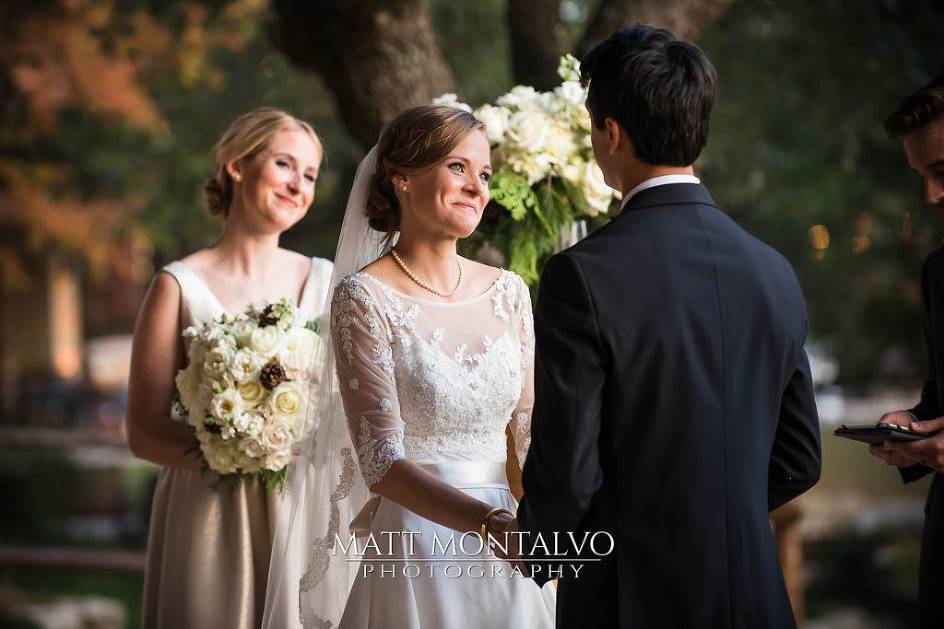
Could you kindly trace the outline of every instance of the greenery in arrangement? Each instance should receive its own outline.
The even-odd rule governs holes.
[[[491,202],[475,235],[464,243],[466,250],[473,253],[486,242],[501,253],[508,268],[522,276],[529,285],[536,286],[544,261],[561,245],[561,233],[577,219],[604,222],[614,197],[593,158],[590,140],[591,119],[585,107],[586,89],[580,82],[579,62],[572,55],[564,55],[557,70],[563,82],[552,91],[540,92],[529,86],[517,86],[491,104],[484,105],[475,110],[458,100],[455,94],[446,94],[433,101],[471,111],[483,122],[492,151],[492,162],[495,172],[489,183]]]

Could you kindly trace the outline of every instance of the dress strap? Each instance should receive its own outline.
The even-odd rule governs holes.
[[[326,300],[333,269],[333,265],[330,261],[312,256],[310,268],[299,303],[299,311],[309,318],[320,315]]]
[[[162,271],[167,273],[174,277],[180,287],[182,311],[186,323],[200,323],[215,320],[225,313],[225,309],[203,280],[198,276],[184,263],[180,261],[174,261],[163,267]]]

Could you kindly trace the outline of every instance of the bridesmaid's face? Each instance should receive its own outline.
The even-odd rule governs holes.
[[[294,129],[284,129],[275,133],[267,147],[243,166],[240,173],[241,179],[236,192],[245,211],[245,218],[266,231],[284,231],[303,218],[314,199],[316,181],[322,157],[319,149],[305,131]]]
[[[480,130],[474,130],[450,152],[446,158],[427,172],[406,178],[407,192],[398,191],[404,201],[404,226],[408,228],[411,223],[423,225],[424,231],[430,231],[441,237],[464,238],[472,234],[481,219],[484,208],[489,199],[488,181],[491,176],[490,149],[486,135]]]

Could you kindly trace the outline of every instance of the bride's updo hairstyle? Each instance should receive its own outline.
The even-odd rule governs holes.
[[[248,161],[264,150],[277,132],[284,129],[304,131],[310,138],[320,153],[324,154],[320,138],[309,124],[281,110],[269,107],[262,107],[237,117],[214,146],[215,163],[213,176],[206,181],[203,188],[204,196],[211,215],[227,217],[232,203],[234,191],[234,182],[224,166],[230,162],[243,160]]]
[[[401,209],[391,180],[395,174],[414,175],[425,172],[447,157],[452,150],[474,130],[484,130],[484,124],[468,112],[447,106],[424,105],[406,109],[385,126],[377,146],[377,166],[371,182],[366,212],[371,228],[389,235],[400,228]]]

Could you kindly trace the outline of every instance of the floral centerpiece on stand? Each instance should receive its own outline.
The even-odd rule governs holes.
[[[486,104],[474,110],[450,93],[436,99],[434,103],[457,107],[471,112],[484,123],[491,148],[494,173],[489,184],[491,199],[479,228],[463,245],[466,253],[474,254],[486,243],[502,253],[506,267],[520,275],[532,286],[536,283],[544,260],[561,247],[561,234],[577,220],[604,223],[615,197],[614,192],[604,183],[602,173],[593,158],[590,140],[591,120],[585,106],[587,91],[580,81],[579,61],[570,55],[564,55],[558,70],[563,82],[552,91],[540,92],[529,86],[517,86],[491,104]]]
[[[188,342],[188,364],[175,378],[179,401],[178,412],[195,431],[205,467],[219,473],[224,481],[238,481],[244,476],[258,475],[270,489],[281,489],[296,446],[309,430],[308,403],[316,359],[321,341],[317,333],[317,322],[297,322],[297,309],[293,302],[283,299],[278,302],[250,309],[238,317],[224,315],[217,320],[186,328],[183,333]]]

